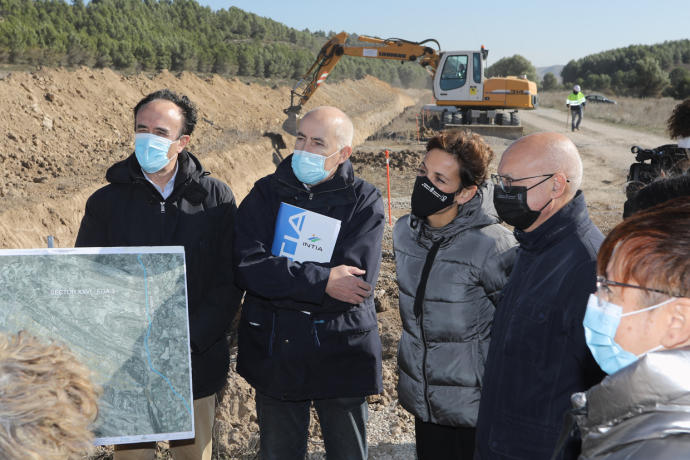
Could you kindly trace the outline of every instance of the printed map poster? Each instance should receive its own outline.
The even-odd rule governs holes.
[[[184,248],[174,247],[89,248],[61,249],[0,250],[0,330],[13,333],[23,329],[46,340],[54,339],[65,344],[93,372],[92,379],[104,389],[99,404],[99,415],[93,426],[97,445],[193,438],[194,434]]]
[[[341,225],[340,220],[282,202],[276,220],[274,238],[271,251],[274,256],[284,256],[298,262],[330,262]]]

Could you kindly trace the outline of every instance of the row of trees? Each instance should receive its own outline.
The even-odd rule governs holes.
[[[564,84],[559,84],[556,76],[548,72],[540,82],[536,70],[529,60],[519,55],[503,58],[488,68],[486,72],[487,76],[527,75],[529,79],[539,83],[540,89],[548,90],[569,87],[574,84],[579,84],[587,89],[605,91],[616,94],[643,97],[656,97],[664,95],[680,99],[690,97],[690,40],[666,41],[662,44],[647,46],[637,45],[612,50],[588,56],[578,60],[571,60],[563,69],[561,73]]]
[[[515,56],[502,58],[486,69],[486,76],[491,77],[496,77],[515,76],[526,75],[528,79],[538,83],[539,80],[536,69],[530,61],[521,55],[513,55]]]
[[[635,45],[594,54],[577,60],[571,60],[562,70],[563,81],[570,84],[577,83],[585,87],[625,95],[644,97],[656,97],[663,94],[680,99],[690,96],[690,40],[677,40],[654,45]]]
[[[332,33],[299,31],[272,20],[245,12],[235,7],[215,11],[200,5],[194,0],[92,0],[86,5],[83,0],[74,0],[70,4],[64,0],[0,0],[0,63],[16,64],[109,67],[126,71],[169,69],[258,77],[295,79],[302,75],[312,63],[318,51]],[[343,58],[330,78],[358,78],[368,73],[395,84],[422,85],[427,83],[424,70],[419,66],[401,66],[397,63]]]

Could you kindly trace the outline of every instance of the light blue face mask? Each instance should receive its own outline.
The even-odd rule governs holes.
[[[594,294],[590,294],[583,323],[585,334],[586,342],[594,358],[602,370],[610,375],[634,362],[642,356],[650,352],[662,349],[660,345],[638,356],[624,349],[614,340],[621,318],[652,310],[672,302],[675,298],[671,298],[658,304],[628,313],[622,314],[623,308],[620,306],[599,298]]]
[[[164,168],[169,163],[168,152],[170,147],[175,141],[157,135],[146,133],[135,133],[135,155],[142,169],[149,174],[157,172]]]
[[[329,171],[324,169],[325,160],[339,153],[340,149],[330,155],[325,156],[300,150],[295,150],[293,154],[291,163],[294,174],[303,184],[312,185],[317,183],[327,178],[333,170]]]

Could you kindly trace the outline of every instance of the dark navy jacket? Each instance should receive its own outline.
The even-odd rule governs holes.
[[[194,399],[208,396],[220,390],[225,384],[229,367],[229,349],[225,336],[238,310],[242,294],[234,284],[232,268],[232,233],[236,207],[234,197],[229,187],[219,180],[211,178],[192,154],[183,150],[178,157],[178,169],[172,194],[165,200],[151,183],[146,180],[134,155],[114,165],[107,171],[106,178],[110,184],[98,190],[88,199],[76,242],[76,247],[143,246],[159,246],[182,245],[185,249]]]
[[[595,291],[596,269],[596,254],[604,237],[589,218],[582,192],[578,191],[576,198],[532,232],[514,231],[520,245],[517,259],[495,314],[491,343],[486,365],[477,426],[477,459],[511,459],[534,460],[549,459],[555,447],[566,411],[570,408],[570,395],[587,389],[600,381],[603,375],[586,346],[582,323],[589,294]],[[571,440],[562,459],[576,458],[579,451],[579,441]]]
[[[375,287],[381,260],[381,243],[385,221],[381,195],[372,185],[354,176],[352,165],[348,160],[341,165],[332,179],[307,190],[291,170],[291,155],[279,165],[275,173],[260,179],[239,207],[236,223],[235,256],[237,281],[247,292],[243,305],[239,331],[238,372],[257,390],[275,398],[298,400],[362,396],[382,392],[381,351],[373,294],[358,305],[346,304],[325,294],[330,268],[343,264],[355,266],[365,270],[364,280]],[[271,254],[275,222],[281,201],[341,220],[341,227],[330,263],[294,262]]]

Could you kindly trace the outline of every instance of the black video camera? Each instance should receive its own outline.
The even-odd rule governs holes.
[[[644,149],[638,146],[632,146],[631,151],[635,156],[636,163],[631,164],[627,178],[626,193],[626,197],[629,198],[638,190],[661,176],[671,176],[685,173],[690,166],[689,158],[686,149],[680,148],[675,144],[667,144],[651,149]]]

